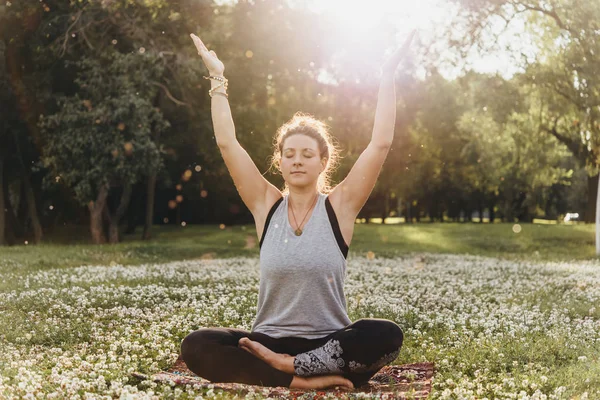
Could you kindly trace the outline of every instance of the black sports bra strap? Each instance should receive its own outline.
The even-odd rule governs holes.
[[[331,204],[328,195],[325,202],[327,212],[336,240],[341,251],[345,258],[347,258],[349,247],[345,242],[343,238],[335,212]]]
[[[266,232],[273,214],[283,199],[283,197],[280,197],[271,208],[267,216],[265,224],[259,244],[259,248],[261,247],[266,234]]]

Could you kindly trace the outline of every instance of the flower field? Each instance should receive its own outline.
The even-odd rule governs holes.
[[[600,399],[600,261],[519,261],[480,256],[422,253],[389,258],[349,257],[345,289],[350,319],[374,317],[395,320],[405,331],[405,343],[394,364],[428,361],[437,363],[431,399]],[[177,359],[181,339],[198,327],[223,326],[250,329],[256,310],[259,270],[258,257],[235,257],[226,259],[182,261],[134,266],[98,265],[19,272],[18,268],[4,268],[0,276],[3,290],[0,294],[0,398],[230,398],[223,393],[135,380],[129,375],[134,371],[151,373],[167,367]]]

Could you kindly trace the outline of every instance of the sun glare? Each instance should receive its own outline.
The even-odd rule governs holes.
[[[443,15],[446,8],[445,2],[441,0],[422,0],[418,1],[396,0],[372,0],[368,2],[361,0],[308,0],[308,7],[314,11],[328,16],[330,21],[335,24],[336,28],[353,37],[366,35],[363,40],[369,41],[368,34],[379,29],[383,23],[390,24],[396,28],[398,36],[406,36],[411,30],[416,28],[420,31],[430,30]]]
[[[460,9],[459,5],[445,0],[327,0],[287,0],[292,8],[307,9],[321,16],[325,27],[322,38],[323,44],[320,48],[330,53],[325,55],[332,61],[330,66],[319,71],[318,80],[324,83],[336,84],[336,70],[352,71],[356,76],[358,84],[362,79],[360,77],[373,74],[373,70],[392,52],[401,45],[412,30],[417,28],[418,32],[413,42],[412,49],[420,48],[424,53],[441,55],[437,65],[441,73],[448,79],[452,79],[459,75],[467,68],[486,73],[499,73],[508,79],[516,72],[522,70],[519,61],[525,54],[529,60],[533,59],[537,51],[524,28],[524,17],[516,18],[507,26],[505,21],[491,21],[491,31],[505,30],[497,39],[490,36],[489,43],[497,42],[501,47],[478,52],[472,48],[466,59],[457,59],[459,55],[447,47],[447,41],[438,39],[445,36],[450,32],[460,37],[461,31],[454,23]],[[425,79],[426,69],[421,65],[415,65],[415,73],[418,78]],[[235,3],[239,0],[213,0],[219,4]]]
[[[358,77],[372,75],[372,71],[392,52],[403,43],[413,29],[417,29],[418,33],[413,43],[413,48],[417,46],[416,42],[426,41],[432,37],[435,30],[443,25],[448,15],[448,3],[444,0],[372,0],[367,2],[363,0],[306,0],[306,6],[314,12],[321,15],[328,24],[330,34],[323,39],[335,53],[332,57],[337,65],[347,71],[352,70]]]

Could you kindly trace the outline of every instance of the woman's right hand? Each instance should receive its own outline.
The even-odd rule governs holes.
[[[209,71],[210,75],[223,75],[224,69],[224,64],[218,58],[215,52],[212,50],[209,51],[199,37],[192,33],[190,35],[193,40],[198,52],[201,56],[205,65]]]

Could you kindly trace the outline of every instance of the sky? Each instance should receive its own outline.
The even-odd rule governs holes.
[[[396,41],[398,46],[413,28],[418,30],[418,42],[414,46],[435,46],[435,33],[447,28],[459,9],[445,0],[356,0],[298,0],[306,3],[311,10],[329,16],[339,29],[347,32],[349,36],[362,35],[368,42],[370,34],[380,25],[383,19],[395,21],[398,31]],[[503,20],[494,21],[490,26],[491,31],[497,34],[501,33],[498,38],[498,45],[502,50],[490,51],[486,54],[477,54],[473,52],[465,61],[467,66],[479,72],[498,73],[508,79],[520,69],[515,59],[522,53],[528,54],[530,61],[536,52],[529,36],[524,34],[525,22],[523,18],[515,18],[507,27]],[[448,62],[439,69],[446,78],[452,79],[461,73],[461,69],[453,66]],[[416,74],[424,75],[425,69],[419,69]],[[491,43],[496,39],[491,35],[487,38]],[[448,54],[449,60],[453,58]]]
[[[385,22],[395,24],[397,31],[395,43],[390,43],[389,51],[402,44],[404,39],[412,29],[418,29],[418,34],[412,46],[413,52],[430,46],[437,47],[447,61],[441,64],[439,70],[447,79],[452,79],[461,74],[464,67],[480,72],[497,73],[508,79],[521,70],[517,60],[523,52],[531,61],[537,52],[531,38],[524,32],[525,22],[523,18],[515,18],[507,27],[503,20],[493,21],[490,25],[490,31],[497,34],[503,32],[498,37],[498,50],[488,51],[484,54],[479,54],[474,51],[465,60],[458,60],[439,43],[434,40],[436,34],[447,28],[458,11],[458,7],[444,0],[287,0],[292,7],[306,8],[323,16],[339,34],[328,39],[338,41],[333,47],[345,48],[350,43],[358,49],[368,49],[375,38],[381,38],[380,31]],[[419,67],[417,60],[416,75],[422,79],[425,75],[425,67]],[[359,53],[355,60],[344,65],[355,65],[364,61]],[[218,0],[220,4],[235,2],[237,0]],[[328,76],[325,71],[320,77],[326,81]],[[487,40],[491,43],[496,40],[490,35]],[[458,61],[459,67],[452,65],[452,60]],[[455,29],[454,34],[461,35]]]

